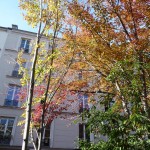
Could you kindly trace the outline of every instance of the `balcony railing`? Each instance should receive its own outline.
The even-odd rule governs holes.
[[[14,106],[18,107],[18,100],[13,100],[5,99],[5,101],[4,105],[7,106]]]

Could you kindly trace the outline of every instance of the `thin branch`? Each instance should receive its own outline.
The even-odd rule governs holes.
[[[124,31],[131,42],[132,40],[128,32],[122,19],[120,15],[116,10],[114,4],[115,3],[111,0],[111,4],[108,0],[108,2],[113,8],[114,12],[117,16],[119,19],[124,30]]]
[[[134,26],[134,34],[136,39],[138,40],[138,36],[136,26],[135,19],[133,13],[132,4],[131,0],[129,0],[130,7],[131,13],[132,18]]]

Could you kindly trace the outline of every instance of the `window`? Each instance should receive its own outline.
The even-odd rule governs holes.
[[[14,106],[18,107],[18,105],[19,95],[18,95],[20,90],[20,86],[13,85],[9,85],[7,94],[4,105],[7,106]]]
[[[84,110],[87,109],[85,110],[89,109],[88,100],[88,95],[86,94],[80,94],[78,95],[79,103],[79,111],[80,113],[84,111],[82,110]]]
[[[13,71],[12,70],[12,75],[13,77],[22,78],[23,74],[24,73],[20,73],[19,75],[19,69],[20,67],[18,63],[16,63]],[[26,66],[26,62],[25,61],[22,65],[24,68]]]
[[[22,39],[21,42],[20,49],[23,49],[25,51],[23,52],[29,53],[30,39]]]
[[[0,145],[6,145],[10,144],[11,137],[14,121],[16,119],[12,118],[0,117]]]
[[[85,124],[79,124],[79,139],[90,141],[90,132],[87,125]]]
[[[88,100],[88,95],[86,94],[80,93],[78,94],[79,104],[79,113],[81,113],[85,110],[88,110],[89,109]],[[83,123],[79,124],[79,138],[84,140],[88,140],[89,142],[90,138],[90,133],[86,124],[87,123]],[[84,121],[83,116],[82,117],[82,121]]]
[[[49,124],[47,125],[46,126],[44,130],[44,142],[43,140],[44,144],[43,142],[44,146],[49,146],[50,134],[50,124]]]

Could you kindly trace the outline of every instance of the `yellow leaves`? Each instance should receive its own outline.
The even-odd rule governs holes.
[[[38,5],[38,1],[37,0],[35,1],[26,1],[20,0],[20,1],[19,5],[20,3],[20,8],[22,9],[24,13],[24,17],[25,19],[28,23],[30,25],[33,27],[37,26],[37,25],[39,21],[39,9],[40,9]]]
[[[77,70],[82,70],[87,68],[88,67],[87,63],[83,62],[76,62],[72,64],[71,68]]]
[[[96,105],[95,104],[97,103],[95,99],[92,97],[90,99],[89,97],[88,104]]]
[[[45,24],[46,22],[51,24],[51,26],[56,22],[57,22],[56,18],[59,19],[62,15],[62,11],[61,13],[59,1],[50,0],[46,1],[42,1],[42,7],[41,9],[40,2],[39,0],[34,0],[28,1],[20,0],[20,7],[23,11],[24,12],[24,16],[25,20],[29,23],[28,24],[32,26],[33,28],[37,26],[39,22],[41,22]]]
[[[132,19],[131,15],[127,15],[129,16],[126,16],[126,21],[131,21]]]
[[[22,121],[19,121],[17,125],[20,126],[24,125],[25,124],[25,120],[20,120]]]
[[[111,93],[113,91],[113,87],[111,83],[104,78],[102,76],[99,82],[101,83],[99,83],[100,87],[100,88],[102,91],[106,91]]]
[[[22,58],[23,52],[22,50],[18,52],[18,61],[22,62]]]
[[[81,81],[72,81],[74,82],[70,82],[68,85],[69,89],[72,90],[79,90],[85,87],[87,87],[87,82]]]
[[[27,117],[26,116],[25,112],[20,116],[23,118]]]

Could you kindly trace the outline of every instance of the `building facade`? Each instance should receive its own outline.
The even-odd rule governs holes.
[[[22,135],[23,131],[21,127],[16,124],[22,119],[21,114],[22,116],[23,111],[21,107],[21,102],[19,102],[17,94],[21,86],[20,83],[20,78],[23,76],[18,72],[19,66],[16,61],[18,55],[18,51],[22,49],[24,50],[23,57],[28,60],[30,58],[30,54],[32,50],[31,44],[30,43],[36,39],[36,33],[34,33],[18,29],[17,25],[12,25],[12,28],[0,27],[0,84],[0,140],[0,145],[21,146],[22,144]],[[84,131],[84,126],[72,123],[72,121],[65,119],[57,118],[52,122],[51,126],[45,129],[44,135],[43,140],[44,138],[44,145],[53,148],[61,148],[72,149],[76,147],[76,143],[79,137],[85,137]],[[27,62],[22,65],[27,68],[30,68],[31,63]],[[46,38],[42,38],[46,43],[46,47],[49,48],[49,43]],[[80,134],[78,133],[80,129]]]

